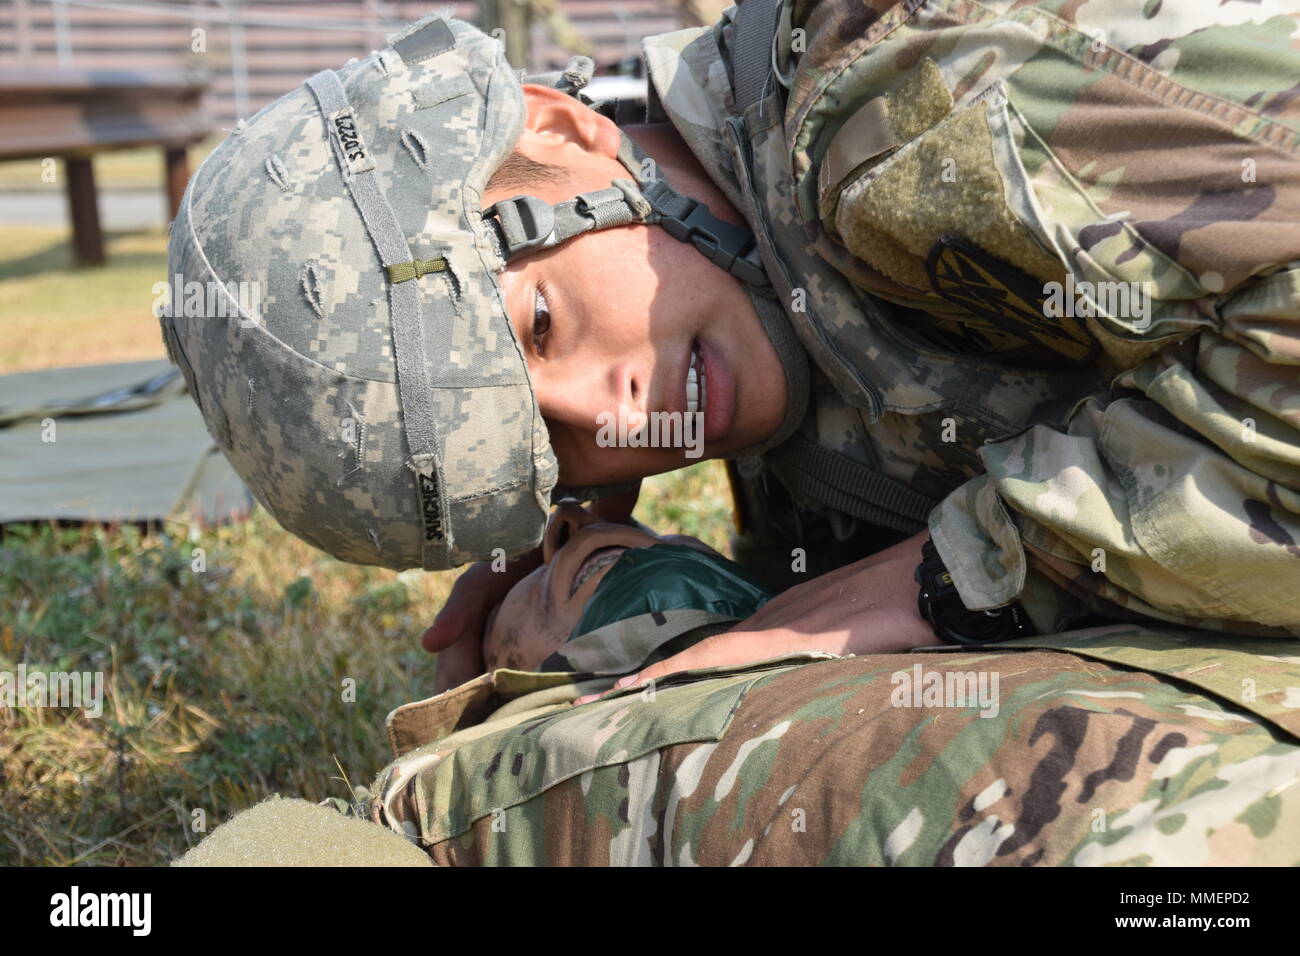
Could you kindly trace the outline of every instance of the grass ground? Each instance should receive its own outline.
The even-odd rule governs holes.
[[[166,230],[106,231],[107,266],[76,269],[66,228],[11,226],[0,227],[0,374],[63,365],[84,365],[149,358],[163,355],[157,324],[150,311],[153,283],[166,280]],[[102,152],[93,158],[99,188],[162,188],[164,173],[162,150],[151,148]],[[5,191],[58,192],[62,190],[62,166],[56,166],[57,181],[47,182],[40,159],[0,163],[0,203]],[[190,166],[193,170],[221,140],[217,136],[189,149]]]
[[[0,544],[0,670],[103,671],[106,687],[104,715],[96,720],[70,709],[0,709],[0,864],[148,865],[169,861],[230,815],[277,791],[314,800],[349,796],[351,785],[366,784],[390,758],[382,721],[392,707],[430,693],[436,666],[417,641],[445,598],[457,573],[396,572],[341,564],[297,541],[260,510],[246,523],[206,531],[177,521],[150,535],[129,527],[9,526]],[[67,237],[58,229],[0,228],[0,372],[162,356],[156,320],[149,312],[152,284],[165,276],[165,236],[160,231],[113,234],[106,267],[73,271]],[[709,462],[647,482],[636,517],[655,528],[693,534],[725,551],[730,505],[721,464]],[[205,569],[194,570],[199,548]]]
[[[66,230],[55,227],[6,226],[0,230],[0,373],[69,365],[84,365],[159,357],[165,355],[157,321],[150,310],[154,282],[166,281],[166,230],[106,233],[107,265],[91,268],[75,268]]]

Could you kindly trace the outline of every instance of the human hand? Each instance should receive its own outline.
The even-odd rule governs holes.
[[[482,648],[485,626],[490,614],[514,585],[538,566],[542,559],[541,547],[519,557],[506,562],[502,570],[494,571],[491,562],[478,562],[469,567],[455,582],[450,595],[431,626],[422,634],[423,649],[438,655],[435,690],[438,694],[484,673]]]
[[[613,690],[643,685],[675,673],[703,668],[741,666],[801,651],[822,651],[833,654],[898,653],[917,646],[941,643],[917,609],[917,586],[913,577],[927,533],[923,532],[875,555],[784,591],[731,631],[720,633],[617,682]],[[587,695],[574,703],[583,704],[602,695]]]

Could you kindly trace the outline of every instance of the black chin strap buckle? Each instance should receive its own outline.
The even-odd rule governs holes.
[[[535,197],[523,195],[495,203],[483,216],[495,226],[506,262],[528,252],[550,247],[578,232],[592,228],[593,211],[584,202],[588,193],[571,202],[557,207]],[[660,211],[657,221],[674,239],[690,243],[713,263],[748,285],[764,287],[770,284],[759,259],[754,235],[747,227],[733,224],[714,216],[704,204],[690,199],[685,217]],[[596,216],[595,228],[640,220],[630,214],[603,222]]]
[[[673,238],[685,242],[690,242],[713,263],[747,284],[758,286],[768,286],[767,275],[757,260],[755,238],[748,228],[727,222],[713,215],[703,203],[692,201],[692,206],[685,217],[663,215],[658,222]]]
[[[546,247],[554,231],[554,213],[550,204],[535,197],[523,195],[496,202],[483,216],[496,227],[502,245],[503,257],[508,261],[529,250]]]

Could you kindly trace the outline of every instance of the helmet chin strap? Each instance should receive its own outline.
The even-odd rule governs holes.
[[[769,285],[753,235],[748,227],[727,222],[712,214],[705,204],[676,192],[658,175],[643,178],[642,172],[659,168],[638,145],[620,130],[620,146],[617,157],[632,177],[614,179],[611,187],[580,194],[572,199],[553,204],[533,196],[521,195],[497,202],[483,214],[492,225],[503,260],[507,261],[555,246],[585,232],[636,223],[662,226],[676,240],[692,244],[703,256],[747,285],[761,287]]]
[[[674,239],[692,244],[701,254],[748,286],[769,286],[753,234],[747,226],[729,223],[712,214],[705,204],[676,192],[657,174],[658,166],[621,128],[617,158],[632,177],[614,179],[610,187],[585,193],[563,202],[552,204],[533,196],[522,195],[499,201],[484,213],[504,262],[551,247],[588,231],[637,223],[661,225]],[[590,107],[592,102],[581,92],[592,78],[595,63],[587,56],[573,56],[565,70],[532,75],[517,71],[519,82],[543,85],[562,91]]]
[[[761,443],[741,451],[734,458],[758,455],[786,440],[799,428],[809,404],[809,368],[806,354],[770,286],[753,233],[747,226],[727,222],[714,215],[704,203],[674,191],[658,173],[658,165],[621,128],[617,157],[631,177],[614,179],[610,187],[585,193],[555,205],[533,196],[521,195],[497,202],[483,214],[505,263],[557,245],[585,232],[636,223],[661,226],[674,239],[687,243],[744,285],[764,330],[780,359],[789,397],[779,429]],[[534,82],[557,88],[590,105],[580,91],[591,78],[593,64],[588,57],[574,57],[564,72],[531,76],[519,75],[521,82]],[[587,500],[630,489],[635,483],[577,488],[557,484],[552,499],[556,501],[569,497]]]

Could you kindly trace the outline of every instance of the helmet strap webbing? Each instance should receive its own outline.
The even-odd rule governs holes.
[[[674,191],[658,173],[656,163],[621,129],[618,159],[631,175],[631,179],[614,179],[612,187],[585,193],[555,205],[533,196],[521,195],[497,202],[483,216],[492,224],[502,258],[506,263],[521,256],[552,247],[585,232],[636,223],[661,225],[676,240],[690,243],[709,260],[747,285],[765,287],[768,283],[751,229],[725,221],[712,214],[705,204]]]
[[[674,191],[658,173],[657,163],[621,129],[617,157],[632,179],[614,179],[612,187],[587,193],[554,205],[535,197],[517,196],[497,203],[485,213],[485,219],[497,227],[488,231],[497,239],[503,262],[554,246],[586,231],[634,223],[658,224],[679,241],[691,243],[700,253],[743,283],[764,330],[780,359],[787,387],[788,399],[781,424],[769,438],[738,453],[736,457],[757,456],[786,441],[799,427],[807,411],[810,392],[810,374],[807,356],[792,328],[788,317],[774,296],[751,229],[717,218],[704,203]],[[518,75],[521,82],[533,82],[557,88],[587,103],[579,93],[591,77],[590,61],[576,56],[565,72],[535,76]],[[577,487],[556,485],[552,500],[568,497],[589,500],[630,489],[634,484]],[[611,110],[601,109],[601,113],[614,120]]]
[[[416,281],[404,281],[423,272],[438,271],[446,265],[427,260],[415,261],[394,210],[380,188],[375,168],[354,121],[354,114],[341,81],[333,70],[323,70],[305,81],[316,100],[343,179],[390,279],[388,286],[391,329],[405,437],[410,454],[407,464],[412,473],[418,509],[423,524],[422,557],[425,569],[442,567],[444,551],[452,549],[452,531],[447,520],[447,498],[439,478],[436,424],[421,319],[420,288]],[[347,128],[350,142],[345,146],[340,137],[339,128]]]

